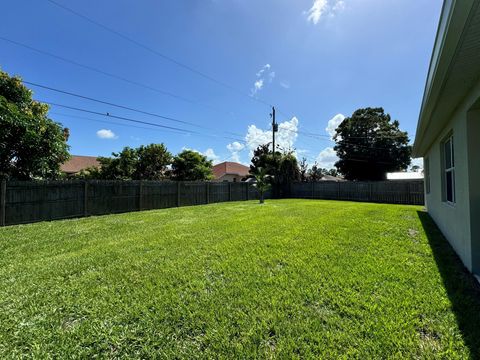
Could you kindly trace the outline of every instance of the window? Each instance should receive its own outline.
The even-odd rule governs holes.
[[[426,193],[429,194],[430,194],[430,165],[429,158],[424,158],[424,169],[425,185]]]
[[[455,172],[454,151],[454,147],[453,136],[451,135],[444,141],[443,146],[443,161],[444,163],[443,168],[444,172],[443,176],[444,182],[444,200],[449,203],[455,203]]]

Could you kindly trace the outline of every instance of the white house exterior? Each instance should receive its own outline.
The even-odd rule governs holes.
[[[424,157],[425,190],[427,210],[460,257],[467,268],[475,274],[480,274],[480,0],[445,0],[428,75],[414,146],[414,157]]]

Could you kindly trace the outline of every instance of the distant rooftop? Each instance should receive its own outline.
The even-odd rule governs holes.
[[[97,161],[97,157],[89,156],[85,156],[73,155],[68,161],[61,165],[61,171],[67,174],[74,174],[78,173],[82,170],[92,167],[99,167],[100,163]]]
[[[237,175],[243,177],[247,176],[249,173],[249,167],[246,166],[236,162],[223,162],[221,163],[213,166],[213,172],[215,179],[217,179],[228,174],[229,175]]]

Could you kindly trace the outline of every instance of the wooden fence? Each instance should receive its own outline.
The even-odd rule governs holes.
[[[62,181],[36,182],[2,181],[0,189],[0,226],[88,216],[185,206],[197,205],[220,202],[253,200],[259,198],[256,189],[247,183],[181,182],[135,181]]]
[[[230,201],[241,201],[258,199],[257,191],[251,184],[245,183],[183,182],[127,181],[73,181],[29,182],[8,181],[3,180],[0,184],[0,226],[79,217],[184,206],[188,206]],[[423,192],[423,181],[387,181],[385,182],[339,182],[294,183],[286,190],[272,192],[278,197],[341,200],[421,205],[424,201]]]
[[[395,181],[365,182],[334,182],[326,181],[307,183],[294,183],[284,192],[282,197],[317,199],[339,200],[369,202],[399,204],[424,205],[424,184],[423,180],[397,180]]]

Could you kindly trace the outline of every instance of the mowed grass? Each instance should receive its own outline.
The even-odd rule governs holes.
[[[305,200],[269,200],[262,206],[254,202],[227,203],[16,226],[0,229],[0,358],[32,357],[43,358],[272,358],[376,358],[476,358],[480,339],[480,309],[478,292],[471,277],[466,274],[450,248],[420,207]]]

